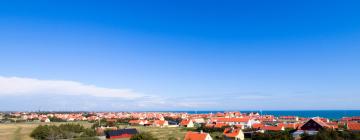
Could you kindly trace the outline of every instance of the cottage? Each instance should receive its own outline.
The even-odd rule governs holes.
[[[187,132],[185,136],[184,140],[212,140],[212,138],[208,133],[200,132]]]
[[[257,121],[248,117],[244,117],[240,118],[213,118],[213,124],[214,122],[217,123],[225,123],[231,125],[237,125],[239,124],[247,127],[251,127],[253,125],[251,124],[258,123],[260,122],[258,121]]]
[[[180,126],[187,127],[194,127],[194,124],[192,120],[182,120],[180,124]]]
[[[351,123],[347,123],[347,125],[346,125],[348,130],[353,131],[360,131],[360,123],[354,122],[349,122]]]
[[[132,128],[130,129],[124,129],[114,130],[106,131],[105,134],[107,139],[123,138],[130,138],[134,135],[138,134],[138,131],[136,129]]]
[[[299,128],[302,130],[317,131],[319,131],[320,129],[329,128],[333,128],[327,124],[320,119],[318,118],[313,118],[309,120]]]
[[[167,126],[169,125],[168,121],[164,120],[155,120],[152,122],[152,126],[160,127]]]
[[[237,129],[231,128],[226,128],[223,133],[226,140],[243,140],[245,139],[244,134],[242,130],[238,128]]]

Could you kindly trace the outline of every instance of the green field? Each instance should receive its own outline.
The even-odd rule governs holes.
[[[31,140],[33,139],[29,136],[32,130],[41,124],[43,125],[47,124],[48,125],[58,125],[63,123],[17,123],[15,124],[0,124],[0,140]],[[135,128],[139,130],[141,132],[148,132],[152,133],[155,137],[161,139],[161,140],[165,140],[171,137],[177,138],[181,140],[183,139],[185,134],[187,130],[181,128],[175,127],[177,128],[170,128],[166,127],[162,128],[158,127],[152,127],[134,126],[130,126],[122,125],[121,128],[129,127],[130,128]],[[87,122],[75,122],[81,124],[85,126],[86,127],[91,127],[92,124]],[[127,139],[123,139],[121,140],[125,140]]]

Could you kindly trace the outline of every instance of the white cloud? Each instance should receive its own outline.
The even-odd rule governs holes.
[[[126,99],[131,99],[140,98],[144,96],[144,95],[137,93],[130,89],[120,89],[110,88],[98,87],[94,85],[83,84],[83,83],[73,81],[55,80],[42,80],[30,78],[14,77],[4,77],[0,76],[0,95],[24,95],[44,93],[49,94],[54,94],[77,95],[87,95],[101,97],[114,97]]]

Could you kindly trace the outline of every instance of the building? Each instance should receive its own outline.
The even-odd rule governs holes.
[[[346,125],[348,130],[353,131],[359,131],[360,133],[360,123],[354,122],[348,122],[350,123],[346,123],[348,124]]]
[[[253,123],[259,123],[259,121],[255,121],[254,119],[250,119],[249,117],[243,117],[241,118],[214,118],[212,119],[212,123],[225,123],[229,125],[239,125],[239,124],[247,127],[251,127]]]
[[[291,123],[298,122],[299,121],[299,117],[295,116],[280,116],[278,119],[278,121],[283,122],[293,122]]]
[[[180,124],[180,126],[187,127],[194,127],[194,124],[192,120],[182,120]]]
[[[284,131],[285,129],[286,128],[282,125],[279,125],[275,126],[263,126],[261,129],[265,131]]]
[[[164,120],[155,120],[152,122],[152,126],[160,127],[167,126],[169,125],[168,121]]]
[[[184,140],[212,140],[212,138],[208,133],[200,132],[187,132],[185,136]]]
[[[138,131],[136,129],[130,128],[132,129],[124,129],[114,130],[106,131],[105,134],[107,139],[124,138],[130,138],[134,135],[138,134]]]
[[[243,140],[245,139],[243,131],[240,129],[239,128],[235,129],[233,127],[231,128],[226,128],[223,133],[224,134],[224,138],[227,140]]]
[[[332,127],[321,120],[322,119],[317,118],[313,118],[309,120],[299,128],[302,130],[317,131],[318,131],[325,128],[329,128],[331,129]]]

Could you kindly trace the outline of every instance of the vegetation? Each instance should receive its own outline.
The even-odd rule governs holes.
[[[142,132],[140,133],[135,135],[130,138],[130,140],[158,140],[158,139],[154,137],[151,133],[147,132]]]
[[[220,133],[224,132],[224,131],[226,127],[219,128],[211,127],[207,127],[204,125],[199,126],[201,127],[197,127],[196,131],[200,131],[203,130],[201,131],[209,133],[216,132],[222,132]]]
[[[343,131],[338,131],[330,129],[322,129],[324,130],[320,130],[316,135],[311,136],[305,133],[306,134],[303,134],[301,139],[304,140],[359,140],[360,138],[360,134],[359,132]]]
[[[175,118],[166,116],[167,117],[164,117],[165,120],[170,121],[171,121],[179,123],[183,120],[179,117]]]
[[[214,140],[225,140],[224,136],[222,132],[211,132],[210,135],[213,139]]]
[[[255,140],[274,140],[272,139],[280,140],[293,140],[292,133],[291,135],[292,130],[287,130],[283,131],[268,131],[264,133],[255,133],[252,135],[252,139]]]
[[[40,140],[50,140],[61,139],[80,138],[90,138],[95,136],[96,134],[94,130],[93,129],[85,128],[82,125],[78,124],[62,124],[58,126],[52,125],[40,125],[33,130],[30,135],[32,138]]]
[[[66,122],[66,120],[60,119],[62,118],[52,117],[48,117],[48,119],[52,122]]]

